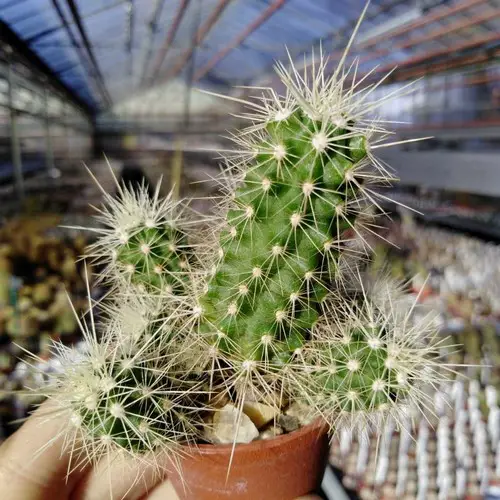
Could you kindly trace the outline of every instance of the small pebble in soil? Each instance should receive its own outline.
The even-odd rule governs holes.
[[[260,432],[259,437],[259,439],[263,440],[272,439],[282,434],[283,434],[283,430],[281,427],[277,426],[271,426],[265,430]]]
[[[257,428],[260,429],[273,420],[278,416],[279,412],[278,408],[269,406],[261,403],[255,402],[250,402],[245,403],[243,407],[243,411],[252,421]]]
[[[227,404],[220,410],[214,413],[212,425],[207,432],[207,439],[212,442],[221,444],[238,443],[249,443],[259,436],[258,430],[248,416],[239,412],[237,408],[230,404]]]
[[[297,430],[300,426],[298,418],[294,416],[288,415],[281,415],[278,420],[279,425],[284,429],[284,431],[288,433]]]
[[[306,406],[295,402],[290,405],[286,411],[286,415],[292,416],[298,418],[300,425],[302,426],[310,424],[314,419],[314,413]]]

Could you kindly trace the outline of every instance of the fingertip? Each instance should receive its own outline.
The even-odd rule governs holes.
[[[153,490],[156,484],[165,478],[165,473],[159,466],[153,454],[140,457],[127,454],[123,452],[115,452],[102,457],[100,461],[92,467],[84,477],[80,479],[73,492],[72,500],[89,500],[105,498],[125,498],[129,500],[137,500],[141,498],[148,498],[147,493]]]
[[[172,484],[169,480],[167,480],[156,486],[153,490],[140,499],[142,500],[180,500]]]
[[[68,425],[67,415],[52,402],[45,402],[27,419],[21,427],[0,446],[0,491],[6,492],[2,499],[19,499],[28,500],[46,498],[56,499],[65,497],[67,491],[71,489],[74,478],[68,479],[67,474],[70,463],[70,457],[65,451],[65,435]]]

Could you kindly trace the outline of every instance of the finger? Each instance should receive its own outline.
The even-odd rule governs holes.
[[[171,482],[167,480],[158,485],[146,496],[142,500],[180,500]],[[306,495],[296,499],[297,500],[321,500],[321,497],[314,495]]]
[[[60,411],[54,402],[45,402],[27,420],[0,448],[0,488],[3,500],[40,500],[48,498],[56,500],[65,499],[79,477],[79,471],[67,479],[67,473],[70,468],[70,454],[65,451],[65,438],[69,424],[66,413]]]
[[[148,494],[142,500],[180,500],[171,482],[167,480],[158,485]]]
[[[103,457],[77,484],[71,496],[71,500],[98,500],[111,498],[116,499],[137,500],[143,497],[165,478],[165,471],[158,464],[157,457],[153,455],[146,455],[139,458],[123,453],[115,453]]]

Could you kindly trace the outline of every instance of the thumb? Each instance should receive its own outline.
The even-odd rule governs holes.
[[[62,500],[67,498],[75,483],[83,472],[69,475],[71,455],[65,451],[64,442],[69,424],[66,413],[61,411],[54,402],[44,402],[27,420],[0,448],[0,488],[3,500],[40,500],[49,498],[55,500]]]

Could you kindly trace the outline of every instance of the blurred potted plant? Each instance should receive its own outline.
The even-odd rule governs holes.
[[[412,407],[426,408],[424,386],[439,384],[445,379],[430,317],[413,321],[411,309],[404,308],[400,289],[388,280],[368,280],[362,268],[371,251],[363,236],[377,228],[372,209],[384,198],[375,188],[395,180],[373,153],[387,135],[381,122],[370,118],[381,103],[368,100],[377,83],[362,89],[356,78],[357,65],[344,69],[345,54],[332,76],[326,76],[327,59],[321,58],[303,72],[278,64],[277,71],[287,91],[283,97],[270,90],[248,105],[250,126],[234,136],[238,148],[229,156],[221,180],[223,193],[215,217],[186,217],[182,203],[147,195],[147,190],[122,187],[116,199],[108,195],[100,216],[105,227],[89,256],[108,264],[102,276],[114,284],[114,293],[101,305],[107,312],[101,339],[93,322],[83,327],[89,351],[75,363],[72,351],[57,347],[64,369],[43,392],[69,415],[63,432],[69,447],[78,448],[79,463],[117,452],[157,462],[159,470],[167,469],[182,498],[292,498],[313,490],[321,480],[328,448],[328,435],[345,426],[366,432],[379,430],[387,418],[396,418]]]

